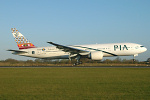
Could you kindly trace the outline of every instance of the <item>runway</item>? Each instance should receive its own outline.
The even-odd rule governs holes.
[[[0,68],[150,68],[150,66],[0,66]]]

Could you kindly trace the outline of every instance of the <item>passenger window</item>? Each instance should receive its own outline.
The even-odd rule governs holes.
[[[35,51],[32,51],[32,54],[35,54]]]

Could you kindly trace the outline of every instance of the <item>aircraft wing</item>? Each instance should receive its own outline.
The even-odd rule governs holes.
[[[70,52],[71,54],[75,54],[86,55],[90,53],[89,51],[79,49],[71,47],[58,44],[51,42],[46,42],[49,43],[57,47],[57,48],[63,50],[61,51]]]

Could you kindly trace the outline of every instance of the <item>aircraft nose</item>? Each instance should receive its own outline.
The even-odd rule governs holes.
[[[144,47],[143,49],[142,47],[142,52],[148,51],[146,50],[148,49]]]
[[[147,51],[147,48],[144,48],[144,52]]]

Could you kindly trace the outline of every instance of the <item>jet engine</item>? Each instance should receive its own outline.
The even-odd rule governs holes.
[[[93,60],[102,60],[103,58],[103,53],[100,51],[93,51],[95,52],[91,52],[88,57]]]

